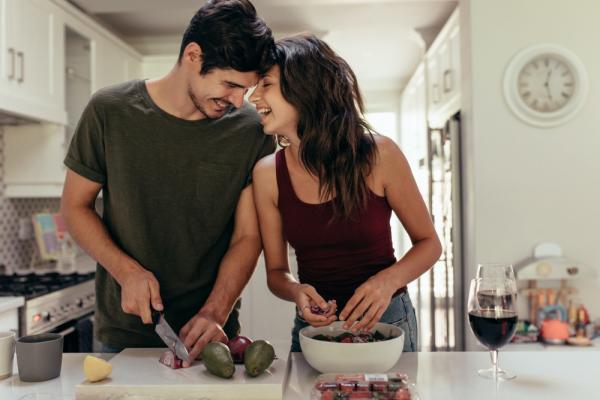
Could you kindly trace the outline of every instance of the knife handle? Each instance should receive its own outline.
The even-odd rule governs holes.
[[[153,309],[152,308],[151,313],[152,322],[154,325],[158,324],[161,314],[161,313]]]

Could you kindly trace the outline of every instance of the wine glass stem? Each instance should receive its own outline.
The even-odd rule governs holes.
[[[493,371],[494,375],[494,379],[496,379],[498,376],[498,370],[499,372],[498,363],[498,351],[497,349],[495,350],[491,350],[490,352],[490,356],[491,358]]]

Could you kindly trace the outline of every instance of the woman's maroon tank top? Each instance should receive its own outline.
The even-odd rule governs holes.
[[[279,150],[276,155],[276,173],[278,189],[278,207],[282,218],[283,230],[286,239],[296,252],[300,282],[312,285],[325,300],[336,299],[340,311],[358,287],[370,277],[395,263],[390,224],[391,209],[385,197],[381,197],[370,191],[366,210],[352,219],[333,219],[333,207],[331,201],[318,204],[305,203],[298,198],[293,188],[286,162],[285,150]]]

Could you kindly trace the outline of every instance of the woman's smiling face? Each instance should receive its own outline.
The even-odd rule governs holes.
[[[249,99],[256,106],[257,110],[261,116],[261,122],[265,133],[273,135],[275,134],[285,136],[289,139],[296,138],[299,119],[299,115],[297,111],[284,97],[281,91],[280,80],[280,69],[278,65],[274,65],[261,79]]]

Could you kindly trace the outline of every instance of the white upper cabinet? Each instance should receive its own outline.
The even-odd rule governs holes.
[[[444,94],[448,101],[454,101],[458,98],[458,102],[457,106],[460,107],[460,93],[461,71],[460,31],[458,25],[458,20],[453,25],[449,37],[449,53],[450,59],[448,72],[444,79]]]
[[[428,91],[428,119],[431,127],[438,127],[453,114],[460,110],[460,81],[461,77],[460,66],[459,10],[457,7],[428,50],[426,56]]]
[[[64,65],[62,27],[49,1],[45,0],[0,0],[2,22],[0,26],[0,33],[2,40],[0,46],[0,59],[2,63],[0,90],[2,94],[0,102],[0,109],[30,119],[43,120],[61,123],[67,122],[64,104],[62,72]]]
[[[440,62],[439,57],[430,57],[426,59],[427,69],[427,99],[428,97],[427,107],[428,113],[431,115],[437,111],[440,108],[442,100],[442,94],[440,74]]]
[[[449,40],[445,40],[440,46],[438,50],[437,57],[439,63],[439,67],[438,78],[440,83],[441,95],[442,103],[446,101],[448,96],[452,89],[452,75],[456,73],[451,69],[451,58],[452,58],[450,42]]]
[[[422,166],[428,155],[427,97],[426,78],[424,63],[421,63],[416,70],[403,92],[401,103],[401,130],[400,134],[401,142],[401,146],[407,158],[419,187],[423,196],[427,195],[428,175],[423,173]]]
[[[4,95],[12,83],[16,78],[16,50],[12,42],[15,36],[14,30],[14,23],[9,23],[10,18],[9,15],[12,2],[10,3],[6,0],[0,0],[0,83],[0,89]]]
[[[426,53],[424,60],[419,64],[409,81],[402,94],[401,111],[401,143],[410,164],[420,190],[424,198],[428,198],[429,186],[429,172],[427,168],[429,128],[437,128],[442,126],[448,118],[460,110],[460,81],[461,77],[460,64],[459,9],[457,8],[452,14]]]
[[[120,40],[63,0],[0,0],[0,112],[39,122],[4,126],[4,180],[6,197],[60,197],[66,171],[63,162],[68,146],[83,109],[89,101],[91,94],[103,87],[141,77],[141,57]]]
[[[141,57],[122,41],[65,1],[61,0],[0,0],[0,112],[27,120],[67,124],[67,112],[65,108],[65,27],[71,27],[90,36],[92,51],[92,91],[127,80],[141,77]]]

